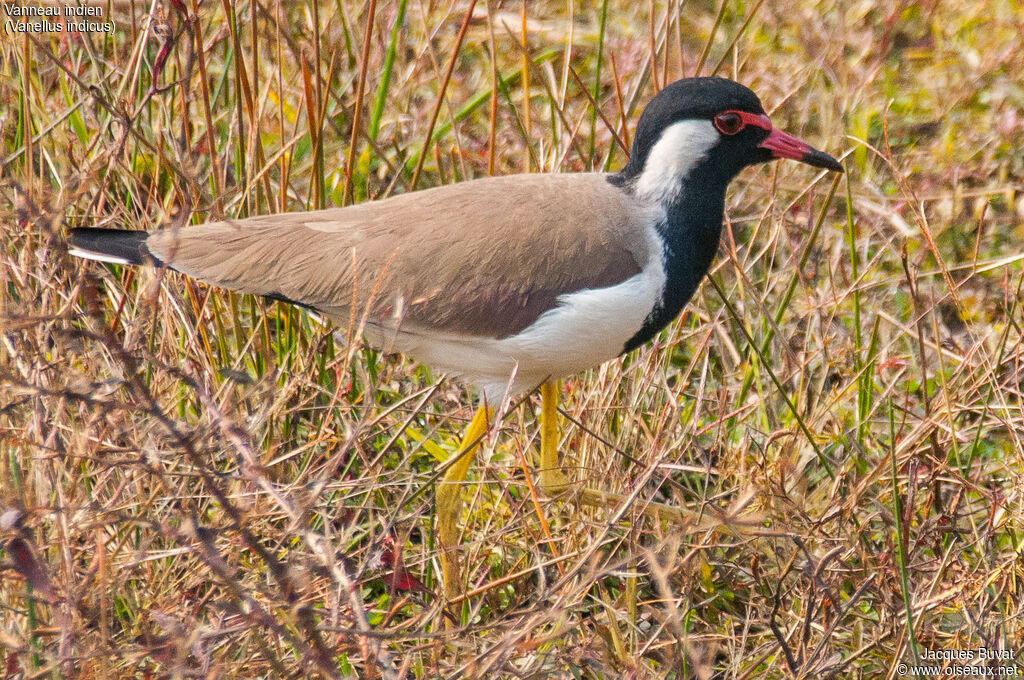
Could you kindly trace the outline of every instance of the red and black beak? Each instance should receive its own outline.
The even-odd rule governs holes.
[[[771,128],[768,137],[757,146],[768,151],[775,158],[783,158],[796,160],[812,166],[839,172],[843,172],[843,166],[831,156],[810,146],[806,143],[791,135],[775,128]]]

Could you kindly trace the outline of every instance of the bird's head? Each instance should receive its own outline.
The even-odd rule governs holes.
[[[638,123],[629,162],[620,173],[620,178],[641,195],[658,200],[671,200],[680,190],[688,178],[699,175],[704,179],[726,184],[745,167],[779,158],[793,159],[812,166],[842,172],[842,166],[831,156],[784,132],[773,127],[758,98],[751,90],[733,81],[715,77],[680,79],[663,88],[645,108]]]

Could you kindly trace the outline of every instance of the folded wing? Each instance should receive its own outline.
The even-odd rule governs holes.
[[[76,229],[71,238],[77,254],[135,265],[148,258],[200,280],[232,290],[290,301],[322,312],[342,322],[367,310],[369,323],[397,330],[402,324],[444,333],[496,338],[512,336],[527,327],[566,293],[615,285],[639,273],[650,256],[648,242],[632,199],[598,174],[536,175],[484,179],[431,189],[349,207],[310,212],[278,214],[155,232],[140,238],[140,232]]]

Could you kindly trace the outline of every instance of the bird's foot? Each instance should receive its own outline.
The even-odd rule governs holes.
[[[559,468],[543,468],[538,471],[539,481],[539,490],[546,496],[553,498],[563,496],[572,490],[574,485]]]
[[[636,513],[656,520],[674,524],[684,533],[718,530],[740,534],[747,532],[760,524],[762,517],[756,512],[752,512],[747,506],[750,501],[750,497],[745,497],[727,510],[706,506],[699,511],[685,507],[645,501],[634,494],[624,495],[591,488],[584,488],[577,495],[578,502],[582,505],[613,510],[618,517]]]

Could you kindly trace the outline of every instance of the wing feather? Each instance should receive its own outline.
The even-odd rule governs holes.
[[[404,322],[447,333],[496,338],[511,336],[530,325],[565,293],[614,285],[639,273],[651,255],[637,203],[599,174],[534,175],[483,179],[431,189],[349,207],[251,218],[156,232],[145,242],[148,249],[172,268],[203,281],[237,291],[287,299],[347,322],[353,305],[369,310],[372,323],[395,328]]]

